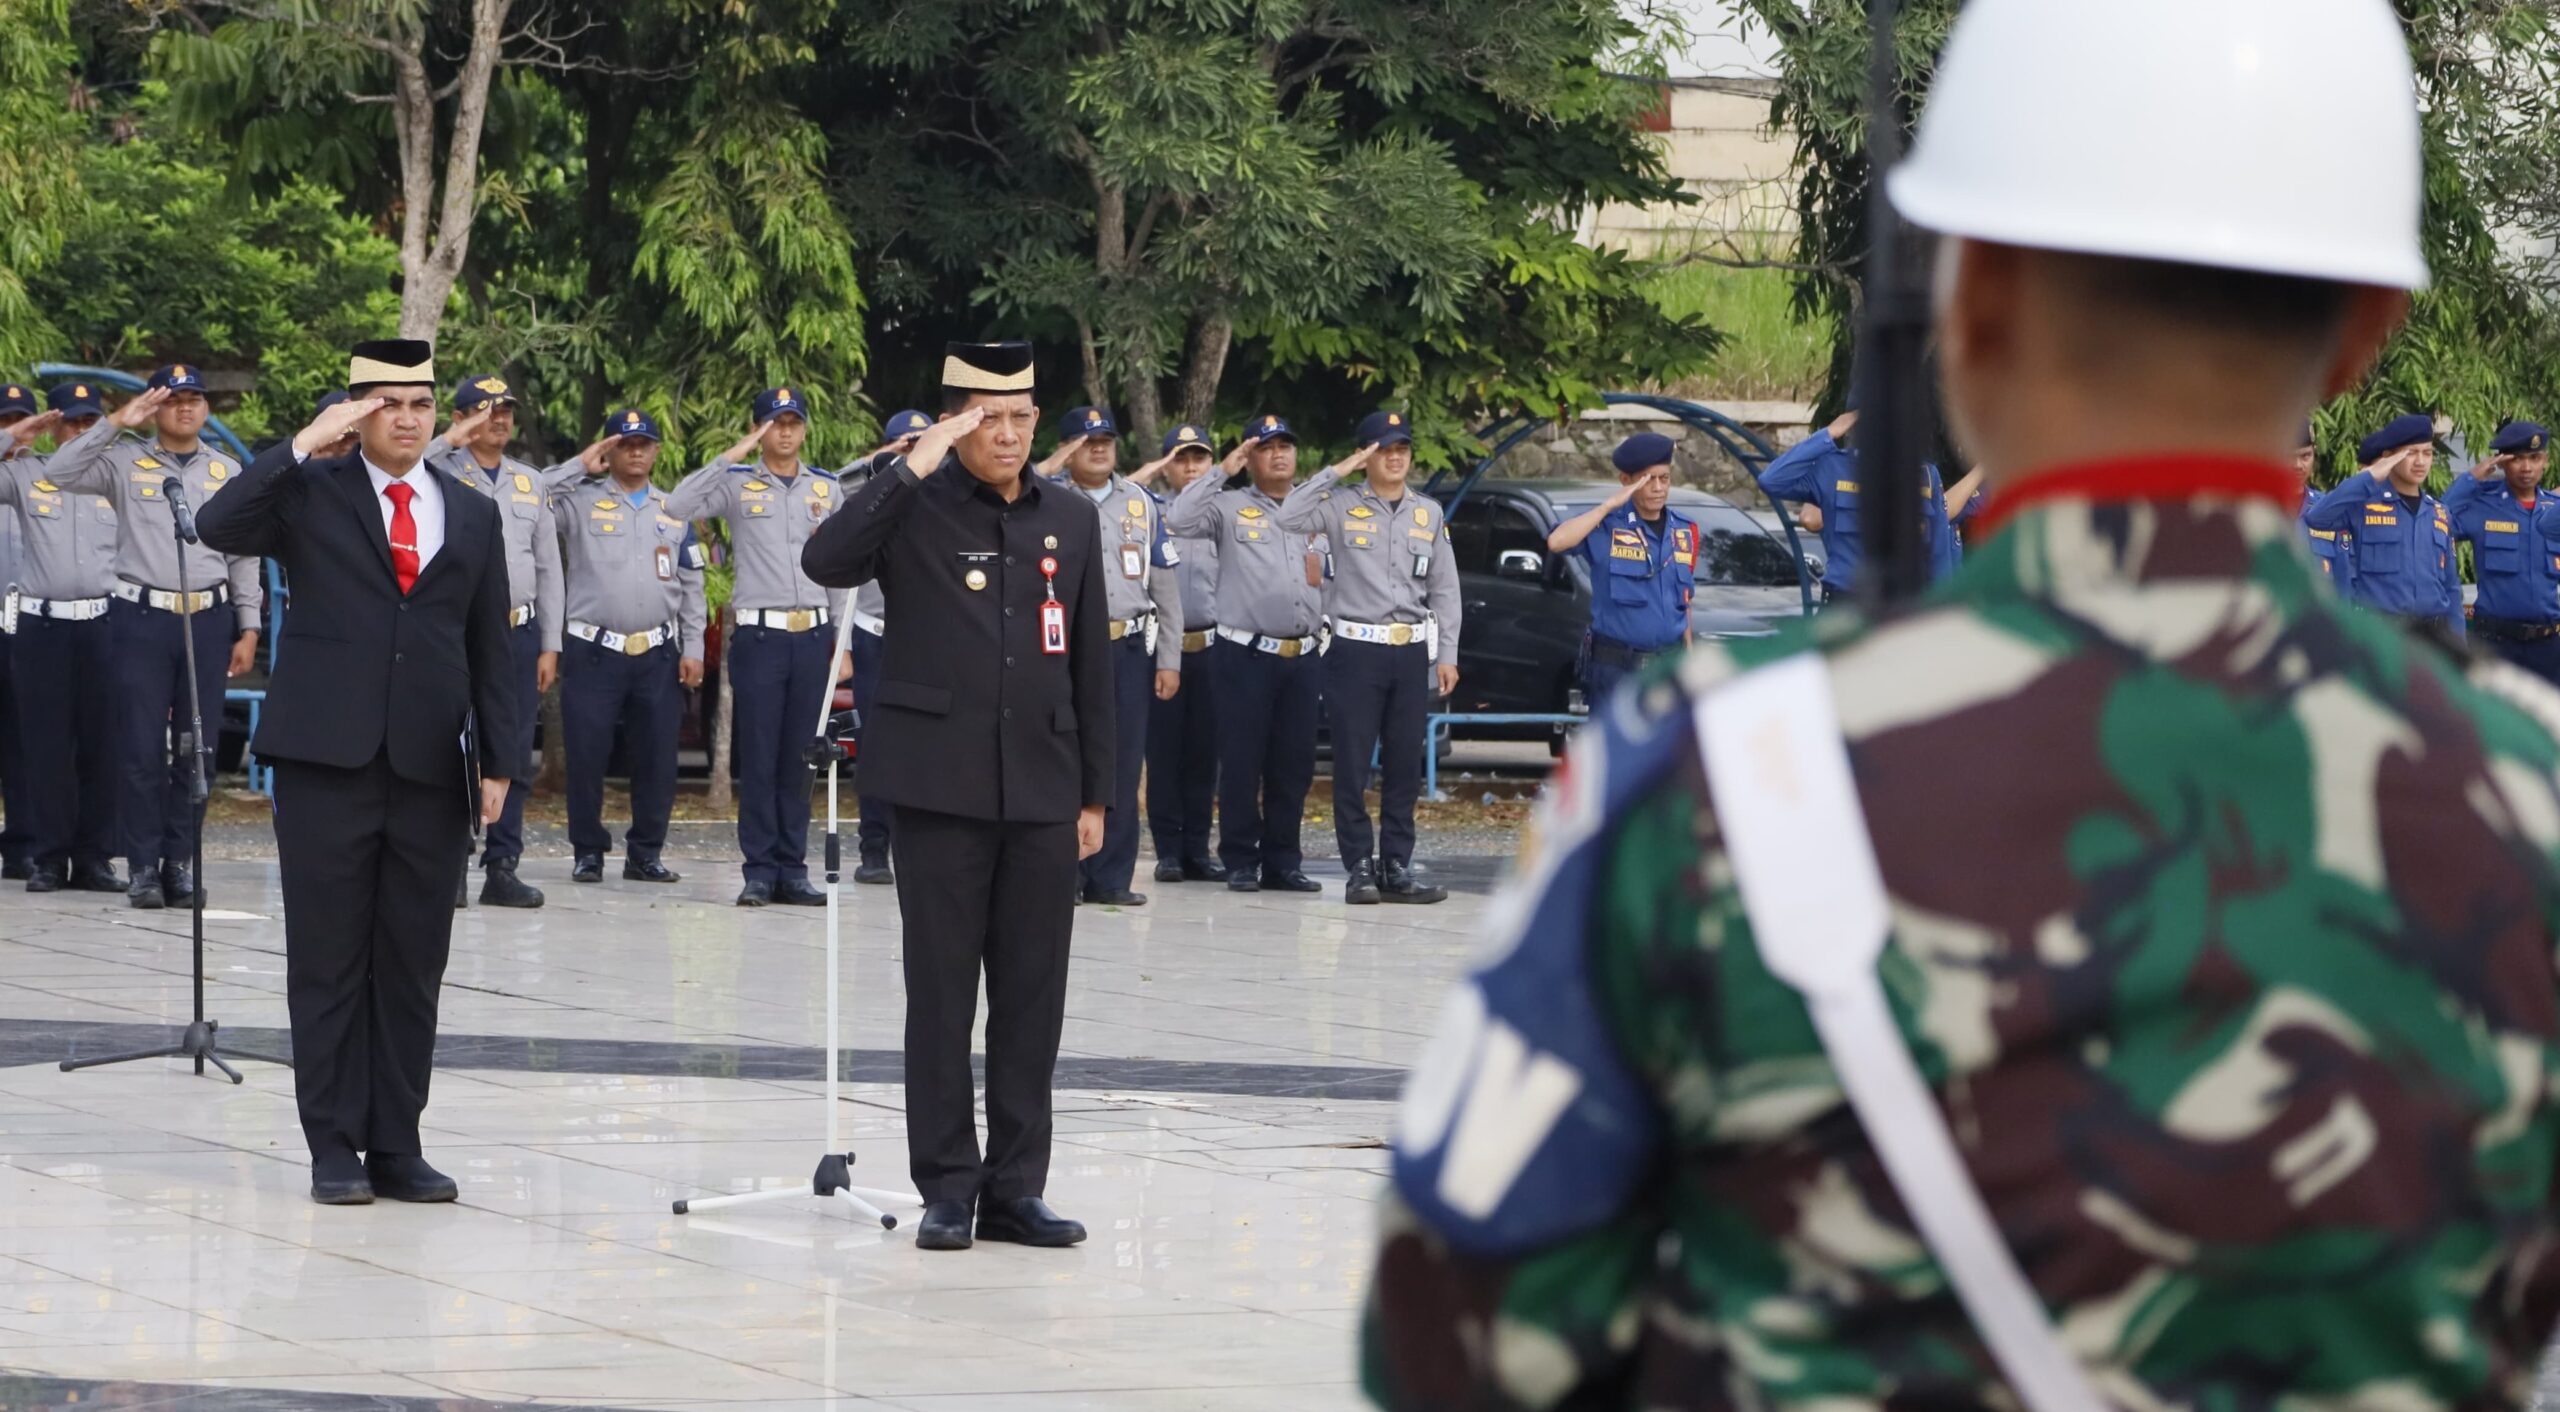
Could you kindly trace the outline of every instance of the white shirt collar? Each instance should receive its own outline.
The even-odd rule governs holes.
[[[359,451],[359,455],[377,496],[382,496],[396,480],[418,489],[418,494],[426,494],[425,479],[430,473],[422,460],[413,467],[407,476],[399,478],[392,477]]]

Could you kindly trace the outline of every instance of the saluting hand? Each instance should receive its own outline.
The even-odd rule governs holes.
[[[1169,453],[1145,464],[1128,475],[1127,479],[1134,485],[1144,486],[1161,473],[1174,459],[1180,453],[1178,448],[1175,452]]]
[[[443,433],[443,439],[450,445],[458,449],[465,449],[489,423],[498,403],[484,403],[472,411],[457,418]]]
[[[1105,826],[1105,810],[1103,806],[1086,806],[1079,811],[1076,826],[1079,861],[1095,856],[1103,845]]]
[[[1038,463],[1036,468],[1043,476],[1054,476],[1061,467],[1080,450],[1087,440],[1086,436],[1080,434],[1064,439],[1047,458]]]
[[[292,441],[295,453],[306,458],[352,434],[363,420],[385,404],[385,398],[367,397],[340,402],[320,412]]]
[[[865,461],[873,461],[885,455],[909,456],[918,439],[916,435],[909,435],[886,443],[864,458]]]
[[[766,435],[773,425],[771,419],[757,425],[743,437],[724,452],[719,459],[731,463],[743,463],[748,455],[760,449]]]
[[[1259,445],[1263,439],[1260,435],[1250,435],[1239,442],[1221,461],[1221,478],[1232,475],[1243,468],[1249,452]]]
[[[941,420],[917,436],[913,450],[907,456],[908,465],[919,477],[932,475],[939,468],[958,439],[976,430],[985,420],[986,408],[981,404]]]
[[[1372,442],[1361,447],[1355,454],[1336,465],[1340,478],[1346,479],[1352,475],[1364,469],[1380,449],[1379,443]]]
[[[168,388],[150,388],[127,401],[108,417],[109,423],[126,430],[137,429],[152,418],[159,407],[169,399],[171,392]]]
[[[8,454],[14,455],[32,445],[36,439],[62,422],[63,418],[58,410],[49,409],[43,412],[23,419],[7,429],[11,443]]]
[[[2502,477],[2508,457],[2506,453],[2495,453],[2486,458],[2473,468],[2472,475],[2476,479],[2485,481]]]
[[[608,456],[613,448],[622,440],[622,436],[618,433],[605,436],[583,449],[576,458],[584,468],[586,475],[590,477],[600,476],[606,473]]]

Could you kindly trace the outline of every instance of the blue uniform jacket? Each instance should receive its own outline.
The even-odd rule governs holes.
[[[1758,478],[1763,491],[1775,500],[1816,504],[1823,516],[1821,535],[1825,559],[1824,586],[1835,594],[1850,591],[1863,556],[1858,462],[1854,450],[1841,447],[1826,430],[1818,431],[1771,462]],[[1944,487],[1937,467],[1925,465],[1928,499],[1933,513],[1927,517],[1933,578],[1944,578],[1962,557],[1943,514]]]
[[[1694,523],[1666,506],[1659,534],[1647,528],[1631,504],[1610,514],[1577,548],[1590,564],[1593,591],[1591,631],[1597,636],[1645,653],[1679,644],[1687,628],[1699,536]]]
[[[2300,521],[2309,547],[2322,571],[2342,594],[2347,592],[2352,579],[2351,532],[2312,528],[2310,514],[2316,495],[2306,501],[2300,516]]]
[[[2467,474],[2457,476],[2444,500],[2457,537],[2473,543],[2479,615],[2544,626],[2560,621],[2560,518],[2560,506],[2548,495],[2537,495],[2533,508],[2521,505],[2501,477],[2483,481]]]
[[[2464,617],[2451,518],[2433,496],[2421,495],[2418,513],[2411,517],[2389,485],[2369,472],[2359,472],[2311,503],[2303,519],[2312,530],[2346,531],[2351,538],[2341,541],[2353,564],[2353,578],[2343,586],[2350,600],[2395,616],[2440,619],[2458,636],[2464,631]]]

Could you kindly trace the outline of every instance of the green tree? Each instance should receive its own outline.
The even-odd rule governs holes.
[[[0,367],[23,368],[55,351],[60,335],[39,299],[31,295],[26,276],[45,267],[59,254],[67,232],[85,205],[77,171],[81,128],[70,102],[72,51],[67,0],[0,0]]]

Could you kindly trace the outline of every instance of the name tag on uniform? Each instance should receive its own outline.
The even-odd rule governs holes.
[[[1852,480],[1836,480],[1835,485],[1835,492],[1843,494],[1858,494],[1860,489],[1859,482]]]
[[[2397,523],[2396,517],[2391,515],[2367,515],[2364,522],[2369,526],[2391,526]]]
[[[2519,522],[2490,520],[2485,522],[2484,529],[2490,532],[2498,532],[2511,533],[2518,532],[2520,528]]]
[[[1142,577],[1145,566],[1145,553],[1140,545],[1125,542],[1120,548],[1120,561],[1124,577],[1131,580],[1136,580]]]
[[[535,505],[540,503],[539,497],[529,494],[512,494],[511,499],[514,504]]]

